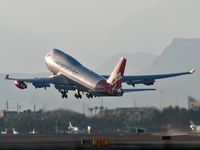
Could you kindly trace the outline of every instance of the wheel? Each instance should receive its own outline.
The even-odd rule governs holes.
[[[89,94],[89,98],[91,98],[92,100],[93,96],[92,94],[91,94]]]
[[[91,98],[91,96],[88,92],[86,95],[87,98]]]
[[[64,90],[59,91],[62,93],[60,94],[64,94]]]

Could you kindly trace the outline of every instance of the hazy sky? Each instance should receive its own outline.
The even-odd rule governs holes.
[[[78,59],[87,66],[93,69],[102,64],[104,60],[116,54],[127,52],[147,52],[159,55],[170,42],[173,38],[180,37],[192,38],[200,37],[200,22],[199,18],[200,10],[199,8],[200,4],[200,0],[19,0],[15,1],[11,0],[0,0],[0,49],[1,55],[0,64],[1,72],[15,72],[22,73],[47,72],[44,62],[44,57],[49,50],[53,48],[57,48],[63,50]]]

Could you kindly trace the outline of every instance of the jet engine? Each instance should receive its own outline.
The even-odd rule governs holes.
[[[25,82],[17,80],[15,82],[15,86],[21,89],[26,89],[27,88],[27,84],[25,84]]]

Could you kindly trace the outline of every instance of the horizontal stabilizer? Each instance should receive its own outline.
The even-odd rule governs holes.
[[[122,89],[123,92],[126,93],[132,92],[145,91],[150,91],[155,90],[157,89]]]

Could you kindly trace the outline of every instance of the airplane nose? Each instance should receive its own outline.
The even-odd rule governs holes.
[[[52,56],[52,51],[54,50],[52,50],[46,54],[45,59],[45,63],[48,67],[48,65]]]
[[[49,52],[45,57],[45,61],[46,63],[49,58],[50,56],[51,58],[51,53]]]
[[[49,51],[45,57],[45,63],[48,64],[52,58],[60,53],[61,52],[57,49],[53,49]]]

